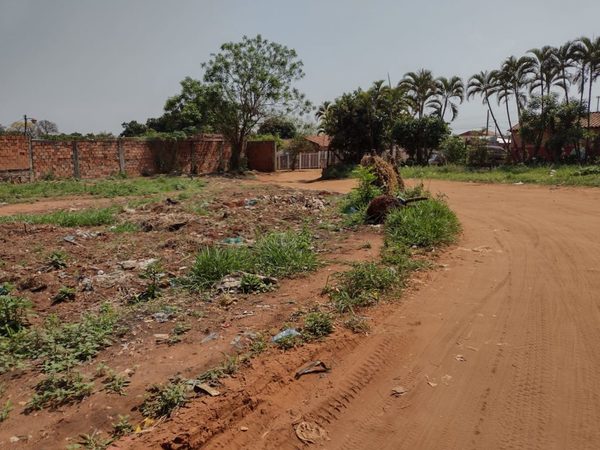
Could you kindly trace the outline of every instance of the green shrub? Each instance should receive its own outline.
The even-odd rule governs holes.
[[[304,320],[304,332],[308,334],[312,338],[317,338],[326,336],[330,334],[333,330],[332,319],[330,315],[325,313],[319,312],[314,312],[307,314]]]
[[[396,209],[389,213],[385,223],[386,237],[390,243],[408,246],[430,247],[454,243],[461,228],[456,216],[443,199],[438,198],[416,203],[408,207]]]
[[[361,209],[366,207],[372,199],[382,194],[382,190],[375,185],[376,177],[371,167],[366,167],[359,165],[352,173],[353,176],[358,179],[358,186],[350,191],[346,196],[342,204],[342,211],[345,213],[355,213]]]
[[[445,157],[447,162],[451,164],[465,164],[467,157],[467,146],[464,140],[457,136],[449,136],[444,139],[440,145],[440,150]]]
[[[484,167],[490,165],[489,157],[489,153],[485,142],[481,141],[482,142],[477,142],[467,147],[467,155],[466,162],[468,166],[475,167]]]
[[[61,251],[55,251],[51,253],[51,254],[48,260],[48,267],[57,270],[68,267],[66,261],[67,257],[66,253]]]
[[[337,163],[337,164],[330,165],[322,169],[321,179],[325,180],[332,179],[340,179],[352,177],[352,173],[357,166],[353,164]]]
[[[10,295],[0,295],[0,336],[9,336],[20,331],[22,329],[28,325],[28,315],[31,309],[32,305],[30,301],[24,298]]]

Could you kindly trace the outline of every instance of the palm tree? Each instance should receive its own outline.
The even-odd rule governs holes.
[[[534,77],[532,80],[530,87],[530,91],[532,92],[539,87],[541,96],[549,95],[551,87],[557,75],[555,66],[552,63],[553,54],[555,53],[555,48],[550,46],[545,46],[540,49],[532,49],[528,51],[533,55],[534,69]]]
[[[509,107],[509,102],[510,98],[513,94],[512,89],[512,79],[511,81],[512,74],[507,70],[497,70],[490,72],[490,75],[492,82],[496,87],[496,93],[498,101],[498,104],[504,103],[510,130],[512,135],[512,122]]]
[[[534,71],[534,62],[532,58],[525,56],[518,58],[511,56],[504,61],[501,69],[511,81],[512,87],[512,93],[515,97],[515,101],[517,106],[517,114],[518,122],[521,123],[521,113],[526,101],[526,97],[521,90],[530,83],[530,76]]]
[[[437,93],[437,85],[431,71],[423,69],[416,72],[410,72],[406,73],[398,85],[399,88],[405,90],[407,99],[411,105],[413,112],[418,118],[422,118],[426,107],[431,105],[431,102]]]
[[[437,91],[437,98],[433,99],[430,103],[439,117],[444,120],[447,108],[450,107],[452,115],[450,122],[454,121],[458,113],[458,105],[464,101],[464,84],[460,77],[454,76],[449,79],[444,77],[439,77],[436,79]],[[453,102],[452,99],[457,99],[458,103]]]
[[[574,42],[570,41],[555,49],[551,57],[552,65],[554,65],[557,75],[556,84],[564,90],[565,96],[565,101],[569,103],[569,91],[571,76],[568,71],[575,66],[575,62],[574,58],[576,53],[576,48]]]
[[[588,118],[588,129],[590,128],[591,116],[591,108],[592,86],[594,82],[600,75],[600,36],[594,40],[586,37],[582,37],[577,42],[575,50],[575,58],[578,63],[579,69],[577,78],[579,82],[580,98],[583,104],[584,87],[587,79],[588,85],[588,100],[587,104]],[[589,145],[589,137],[588,142]]]
[[[487,71],[482,71],[479,73],[474,75],[469,79],[467,91],[467,100],[476,96],[481,96],[484,104],[486,104],[489,110],[497,131],[502,138],[504,143],[506,143],[503,136],[491,106],[489,99],[498,89],[495,79],[495,74]]]

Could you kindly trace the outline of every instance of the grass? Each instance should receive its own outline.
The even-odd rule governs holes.
[[[386,239],[390,242],[403,245],[408,247],[413,246],[430,248],[431,247],[454,243],[461,228],[457,217],[442,198],[439,197],[416,203],[408,207],[395,209],[389,213],[385,223],[386,233]]]
[[[202,181],[181,177],[158,176],[146,178],[115,178],[99,180],[88,180],[84,181],[78,180],[42,181],[24,184],[0,183],[0,202],[14,203],[41,198],[48,198],[75,195],[87,195],[104,198],[110,198],[122,196],[149,195],[175,191],[191,191],[200,189],[205,185]]]
[[[364,262],[354,264],[351,270],[337,274],[338,280],[334,287],[328,288],[330,297],[339,312],[353,311],[354,308],[367,306],[377,302],[381,293],[402,281],[401,274],[394,268],[384,266],[371,262]]]
[[[552,185],[593,186],[600,187],[600,167],[596,166],[560,165],[553,165],[533,167],[523,165],[505,166],[490,169],[472,169],[464,166],[446,165],[447,166],[403,167],[400,172],[404,178],[442,179],[446,180],[489,183],[518,183]]]
[[[0,223],[10,223],[21,222],[29,224],[49,224],[64,227],[84,227],[106,225],[111,225],[116,221],[117,208],[111,207],[112,208],[86,209],[78,211],[59,211],[43,214],[22,214],[10,216],[0,217]]]
[[[324,337],[332,333],[333,329],[333,325],[331,316],[329,314],[321,312],[310,312],[304,319],[304,327],[303,332],[310,338],[319,338]]]
[[[258,239],[253,248],[241,246],[229,247],[205,247],[198,254],[186,282],[192,290],[201,291],[209,289],[225,276],[237,271],[244,271],[269,276],[286,277],[297,273],[314,270],[319,265],[314,251],[311,245],[311,239],[308,233],[304,232],[284,231],[286,232],[272,232]],[[249,279],[245,279],[246,288],[252,288],[256,283]]]

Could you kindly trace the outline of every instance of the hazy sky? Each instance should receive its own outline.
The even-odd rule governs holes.
[[[394,85],[407,71],[428,68],[436,75],[468,77],[481,70],[497,68],[505,57],[547,44],[557,45],[582,35],[592,36],[600,34],[600,0],[505,0],[501,1],[469,0],[438,1],[366,0],[274,0],[268,1],[218,0],[0,0],[0,124],[7,125],[26,114],[36,118],[54,120],[63,132],[120,132],[122,122],[160,115],[165,99],[179,91],[178,82],[186,76],[202,78],[201,63],[224,42],[258,34],[296,49],[305,66],[306,77],[298,85],[315,104],[332,99],[344,92],[360,87],[367,88],[374,80],[391,78]],[[461,105],[453,130],[460,131],[485,125],[485,110],[478,99]],[[496,108],[506,129],[505,114]],[[593,96],[600,94],[597,85]]]

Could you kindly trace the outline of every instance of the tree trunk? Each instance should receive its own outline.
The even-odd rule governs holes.
[[[509,125],[509,129],[511,133],[511,142],[513,145],[514,147],[514,141],[512,129],[512,123],[508,105],[508,101],[506,99],[505,103],[506,111]],[[509,145],[509,149],[510,151],[510,147]]]
[[[589,134],[591,123],[591,101],[592,95],[593,73],[594,66],[590,64],[589,84],[588,93],[588,105],[587,124],[586,143],[586,149],[585,160],[587,161],[589,157],[590,147],[590,138]]]
[[[237,141],[231,143],[231,155],[229,165],[229,172],[240,172],[241,168],[241,156],[243,148],[243,142]]]
[[[566,76],[565,68],[563,66],[562,70],[563,82],[563,88],[565,92],[565,99],[568,104],[569,102],[568,89],[566,79],[567,79]]]
[[[486,100],[488,108],[492,117],[492,119],[495,125],[495,127],[498,133],[501,137],[504,144],[505,146],[506,144],[506,142],[504,137],[502,134],[494,114],[491,107],[488,96],[486,96]]]

